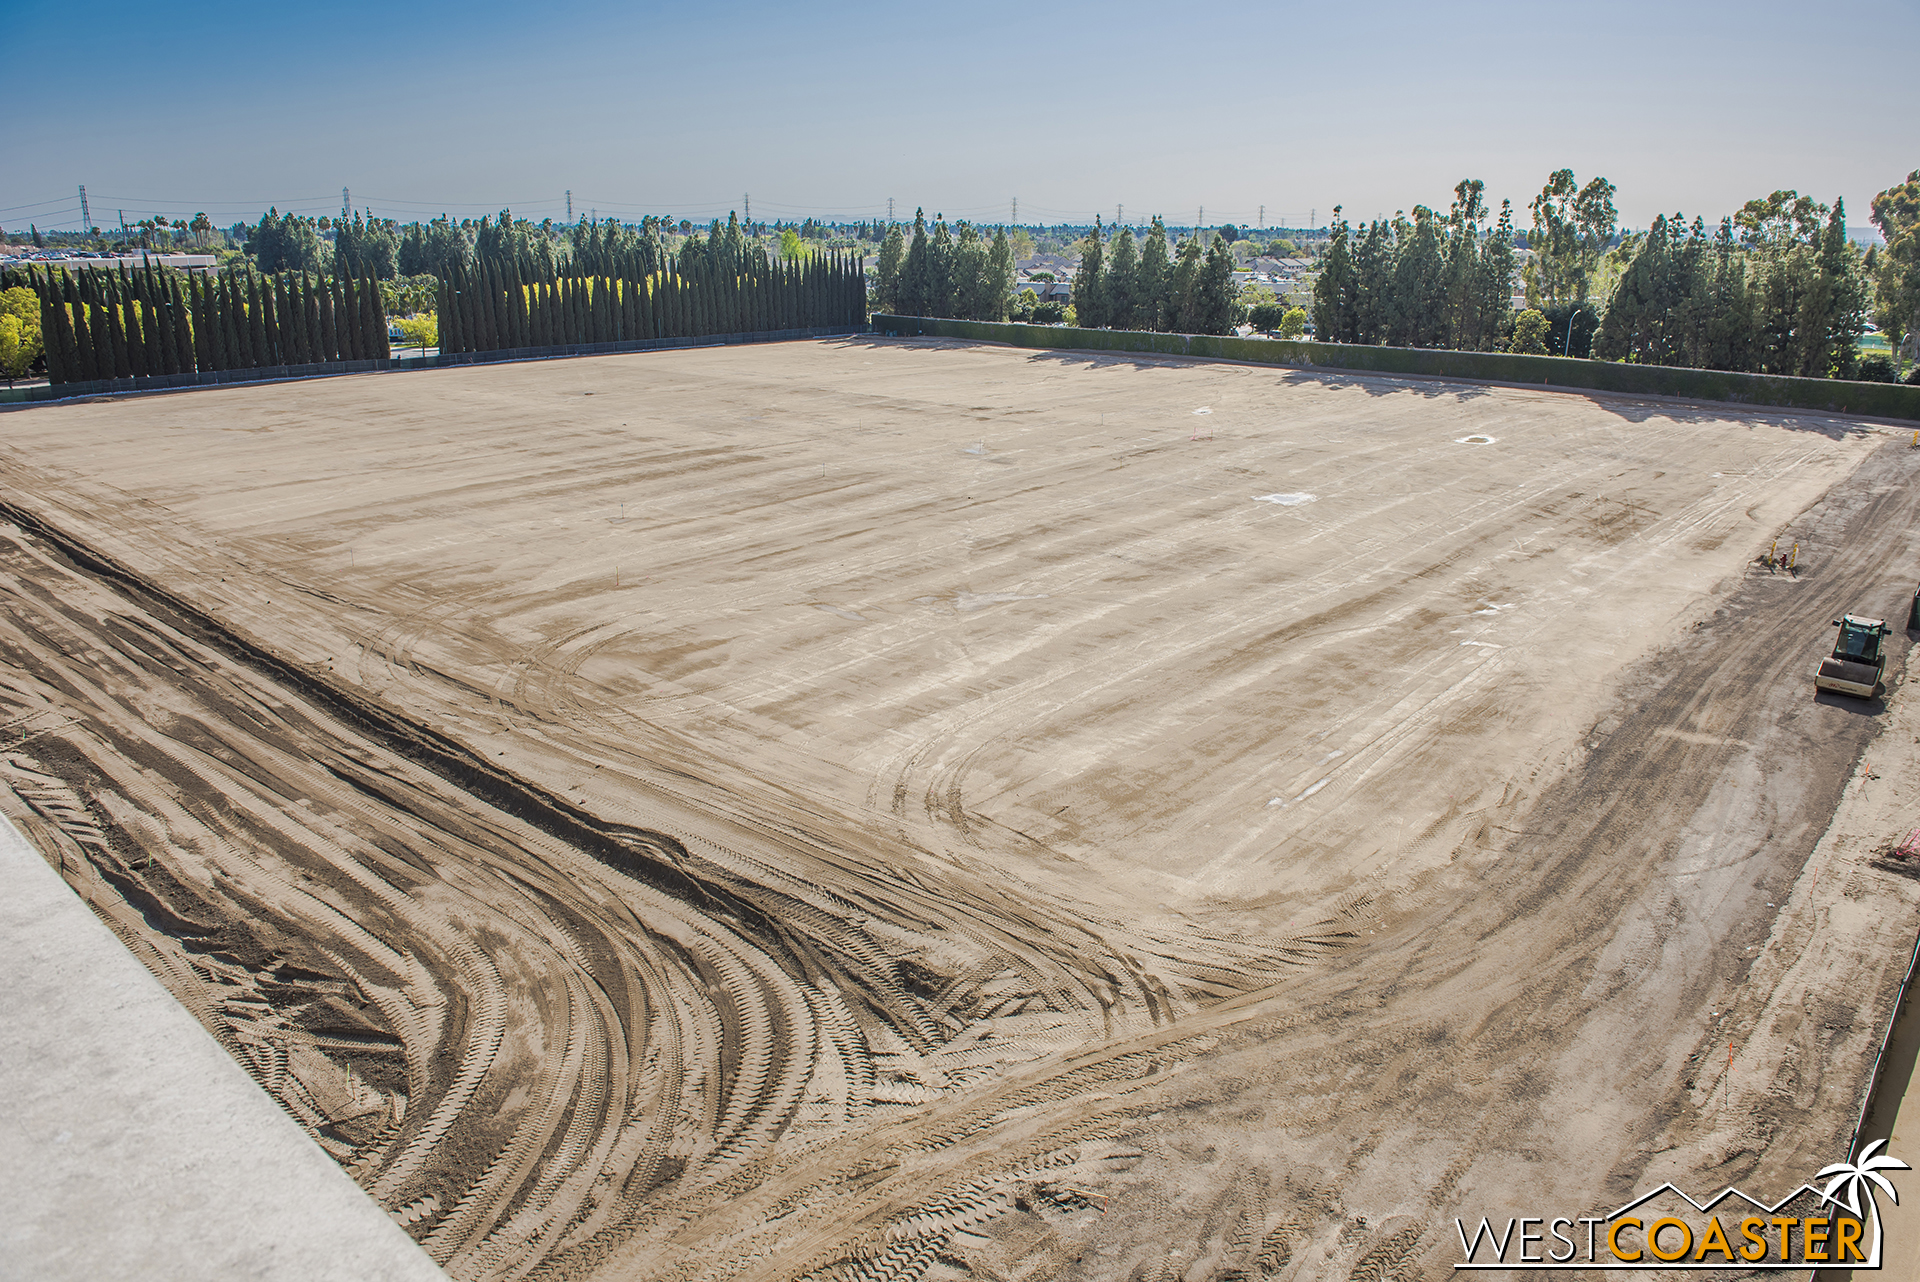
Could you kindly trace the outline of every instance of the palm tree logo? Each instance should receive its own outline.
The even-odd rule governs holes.
[[[1870,1257],[1862,1267],[1872,1270],[1881,1266],[1881,1223],[1874,1192],[1876,1186],[1898,1205],[1898,1195],[1892,1183],[1880,1172],[1886,1170],[1911,1170],[1910,1164],[1879,1152],[1888,1141],[1882,1138],[1871,1143],[1861,1152],[1858,1162],[1844,1162],[1830,1165],[1817,1172],[1816,1179],[1832,1177],[1821,1197],[1837,1207],[1844,1207],[1857,1218],[1861,1217],[1861,1202],[1864,1197],[1872,1226],[1873,1244]]]

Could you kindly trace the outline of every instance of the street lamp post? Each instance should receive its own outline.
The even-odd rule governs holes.
[[[1570,356],[1571,337],[1575,319],[1582,311],[1586,310],[1584,304],[1575,307],[1569,316],[1568,327],[1563,353],[1563,357]]]

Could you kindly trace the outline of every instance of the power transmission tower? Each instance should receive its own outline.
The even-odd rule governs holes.
[[[1198,219],[1196,225],[1196,231],[1203,229],[1205,225],[1204,212],[1204,206],[1199,206]]]
[[[343,185],[342,194],[342,198],[341,217],[343,221],[350,219],[351,215],[351,206],[349,189]]]
[[[570,188],[565,192],[566,200],[566,217],[568,223],[572,223],[574,219]]]
[[[1120,225],[1124,220],[1123,216],[1124,210],[1123,204],[1116,204],[1116,226]]]
[[[1313,230],[1317,228],[1317,209],[1310,210],[1309,231]]]
[[[1264,229],[1264,205],[1259,205],[1259,211],[1257,223],[1258,228]]]
[[[79,188],[79,196],[82,207],[83,219],[83,233],[91,234],[93,228],[85,185],[81,184]]]
[[[888,212],[887,216],[890,226],[895,220],[895,201],[893,197],[889,197],[887,201]]]
[[[750,193],[745,193],[743,196],[744,220],[747,224],[751,225],[751,204]]]

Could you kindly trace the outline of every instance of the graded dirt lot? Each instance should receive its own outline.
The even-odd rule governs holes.
[[[1858,421],[1244,367],[863,339],[359,377],[39,409],[0,418],[0,644],[6,774],[24,824],[182,1000],[457,1277],[1444,1277],[1459,1254],[1450,1218],[1606,1210],[1655,1173],[1684,1185],[1801,1178],[1843,1154],[1911,939],[1916,883],[1864,837],[1822,887],[1810,858],[1887,706],[1811,696],[1809,675],[1842,609],[1899,616],[1920,570],[1920,450]],[[1756,1049],[1727,1083],[1706,1068],[1730,1038]],[[1776,537],[1798,574],[1758,568]]]

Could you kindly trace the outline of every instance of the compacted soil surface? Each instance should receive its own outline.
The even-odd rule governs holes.
[[[234,1056],[457,1278],[1443,1278],[1462,1257],[1455,1218],[1604,1214],[1655,1183],[1786,1192],[1847,1151],[1914,938],[1915,869],[1892,852],[1920,820],[1874,780],[1920,768],[1900,691],[1920,548],[1920,455],[1904,433],[1842,418],[933,341],[853,339],[355,377],[34,408],[0,420],[0,805]],[[1886,698],[1815,697],[1810,677],[1843,610],[1892,621]]]

